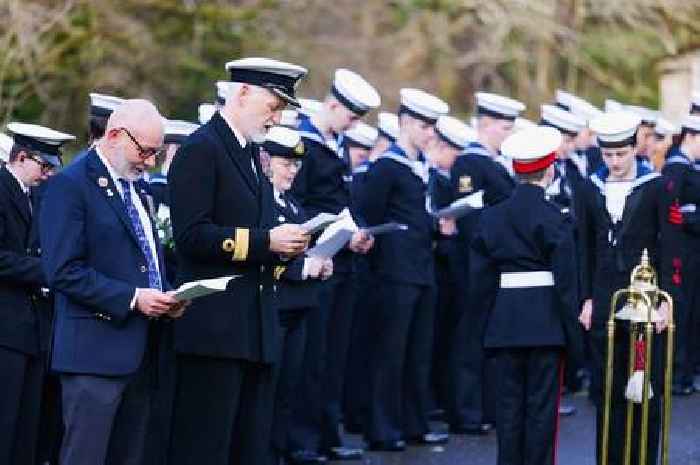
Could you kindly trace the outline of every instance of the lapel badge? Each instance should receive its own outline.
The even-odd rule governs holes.
[[[104,188],[106,188],[109,184],[109,182],[107,178],[103,176],[102,176],[98,178],[97,182],[99,187]]]
[[[278,221],[282,223],[286,221],[286,218],[282,215],[281,215],[278,217]]]
[[[106,189],[106,193],[108,197],[112,197],[114,194],[112,190],[110,189]]]
[[[473,189],[471,176],[461,176],[459,179],[459,192],[462,193],[467,193],[472,191]]]

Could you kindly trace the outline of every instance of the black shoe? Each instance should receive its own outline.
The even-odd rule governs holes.
[[[317,453],[313,451],[307,450],[298,450],[288,454],[287,459],[288,462],[293,465],[312,464],[325,464],[328,460],[326,456]]]
[[[677,396],[688,396],[693,394],[695,390],[693,386],[691,385],[682,385],[674,384],[672,387],[672,395]]]
[[[378,441],[370,442],[369,447],[370,450],[375,451],[400,452],[404,451],[406,447],[405,441],[401,440],[393,440],[391,441]]]
[[[559,415],[564,416],[572,416],[576,414],[577,413],[577,409],[573,405],[561,404],[559,407],[558,412],[559,410]]]
[[[435,445],[446,444],[449,440],[449,436],[447,433],[435,432],[429,432],[424,434],[417,437],[413,437],[408,440],[409,443],[416,445],[426,445],[430,446]]]
[[[493,429],[493,425],[489,424],[481,424],[479,425],[450,425],[449,432],[453,434],[462,435],[486,435]]]
[[[336,461],[357,460],[361,460],[364,452],[363,449],[339,446],[340,447],[333,447],[327,450],[326,453],[329,459]]]

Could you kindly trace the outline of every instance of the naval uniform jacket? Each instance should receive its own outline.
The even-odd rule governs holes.
[[[662,180],[660,175],[637,163],[637,176],[626,199],[621,220],[614,224],[606,207],[605,182],[608,176],[607,166],[602,168],[583,185],[577,200],[578,214],[582,300],[593,298],[593,312],[592,321],[595,328],[602,328],[609,317],[611,297],[616,290],[629,286],[630,271],[639,263],[644,249],[648,249],[651,262],[660,278],[658,283],[662,289],[669,290],[668,270],[661,266],[669,262],[663,259],[662,243],[668,233],[666,217],[668,208],[663,205]]]
[[[41,316],[36,313],[33,302],[45,281],[40,259],[32,253],[31,246],[32,227],[34,223],[29,204],[29,198],[22,190],[18,182],[6,167],[0,167],[0,346],[31,355],[38,354],[40,347],[39,320]]]
[[[238,275],[229,285],[227,291],[195,299],[182,318],[176,321],[176,347],[179,353],[270,363],[276,360],[280,327],[274,306],[273,269],[279,257],[269,251],[269,228],[263,225],[263,207],[274,201],[271,186],[266,180],[260,165],[256,146],[249,142],[242,148],[231,128],[218,112],[210,120],[187,138],[179,149],[169,170],[168,183],[170,188],[171,216],[178,260],[178,282],[182,282],[223,276]]]
[[[473,239],[470,260],[470,295],[473,302],[483,302],[482,308],[487,312],[483,346],[487,348],[539,347],[566,346],[574,357],[582,357],[582,345],[578,318],[578,279],[575,266],[574,226],[569,216],[561,213],[558,207],[545,199],[544,188],[531,184],[522,184],[517,186],[510,198],[484,211],[481,216]],[[502,273],[542,272],[552,272],[554,285],[533,286],[524,281],[522,287],[501,287],[500,278]]]
[[[411,161],[400,147],[394,144],[371,165],[361,190],[358,208],[359,215],[371,226],[391,222],[407,225],[407,229],[377,236],[371,255],[372,266],[378,275],[395,282],[427,286],[434,286],[434,269],[432,245],[433,233],[433,219],[426,209],[426,190],[427,174],[420,162]]]
[[[310,119],[303,119],[299,124],[299,131],[305,148],[305,152],[302,166],[295,179],[290,192],[301,205],[310,219],[322,212],[334,214],[339,214],[343,209],[351,207],[351,188],[352,178],[350,164],[346,150],[341,150],[341,141],[338,137],[334,143],[326,140],[318,128],[313,125]],[[347,248],[342,250],[333,258],[334,268],[334,273],[352,272],[352,252]]]

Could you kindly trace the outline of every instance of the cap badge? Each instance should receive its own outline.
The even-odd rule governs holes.
[[[305,150],[303,142],[300,141],[295,147],[294,150],[295,154],[301,156],[304,154],[304,150]]]
[[[473,189],[471,176],[461,176],[459,179],[459,192],[462,193],[467,193],[472,191]]]

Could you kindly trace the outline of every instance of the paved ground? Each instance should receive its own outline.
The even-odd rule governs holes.
[[[493,434],[483,438],[476,438],[464,436],[452,436],[449,444],[445,447],[427,448],[412,447],[403,453],[368,453],[363,461],[367,465],[496,465],[496,440]],[[594,454],[594,411],[590,403],[583,396],[568,399],[578,407],[577,416],[562,418],[558,465],[595,465]],[[675,465],[700,465],[700,393],[683,399],[674,397],[671,437],[671,451],[670,464]],[[364,444],[359,437],[350,435],[347,443],[360,446]],[[437,423],[436,428],[444,428],[444,425]]]

